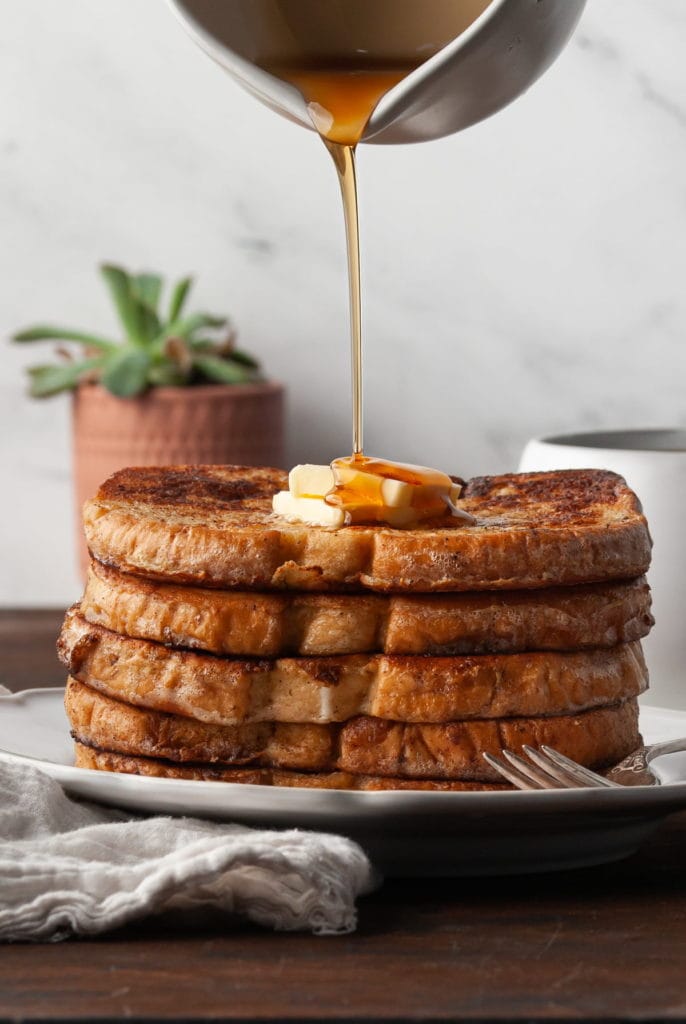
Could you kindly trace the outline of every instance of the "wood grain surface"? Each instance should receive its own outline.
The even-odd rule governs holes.
[[[158,918],[95,940],[0,947],[0,1021],[189,1021],[249,1020],[428,1021],[686,1020],[686,815],[673,816],[639,854],[618,865],[558,874],[482,880],[394,881],[360,903],[359,931],[346,937],[316,938],[301,934],[274,934],[227,919]],[[60,683],[63,676],[53,652],[59,612],[0,612],[0,682],[14,689]]]

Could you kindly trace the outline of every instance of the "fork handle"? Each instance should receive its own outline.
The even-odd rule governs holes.
[[[672,741],[667,741],[650,745],[645,748],[645,759],[647,765],[656,758],[665,754],[686,751],[686,736]]]

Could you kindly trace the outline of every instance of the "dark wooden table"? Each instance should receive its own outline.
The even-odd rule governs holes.
[[[686,1020],[686,815],[674,816],[638,855],[618,865],[554,875],[442,881],[393,881],[360,903],[359,931],[347,937],[317,938],[302,934],[277,934],[220,920],[193,922],[150,921],[95,940],[0,947],[0,1021],[207,1020],[483,1021],[574,1020]],[[13,689],[59,684],[63,675],[52,653],[59,612],[0,612],[0,682]]]

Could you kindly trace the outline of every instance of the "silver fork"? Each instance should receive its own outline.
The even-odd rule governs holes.
[[[484,760],[504,778],[521,790],[593,788],[616,788],[631,784],[660,784],[649,768],[651,762],[661,755],[686,750],[686,737],[675,740],[651,745],[643,748],[628,757],[612,770],[610,778],[602,776],[586,768],[550,747],[543,745],[538,749],[523,744],[522,750],[529,760],[505,748],[502,752],[504,760],[488,753],[483,754]],[[626,781],[616,781],[624,777]]]

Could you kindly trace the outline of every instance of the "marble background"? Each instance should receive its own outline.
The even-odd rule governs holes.
[[[498,116],[453,138],[417,147],[369,147],[360,154],[366,327],[367,442],[369,451],[467,474],[512,469],[528,436],[602,426],[684,424],[686,364],[686,4],[681,0],[590,0],[575,38],[558,62],[528,94]],[[0,323],[3,369],[0,381],[0,603],[6,606],[65,604],[78,594],[72,543],[67,400],[29,401],[24,394],[23,367],[48,352],[11,346],[4,338],[22,324],[46,319],[108,332],[115,326],[94,268],[101,259],[198,275],[197,305],[232,314],[245,345],[259,352],[269,373],[289,386],[289,460],[325,461],[349,445],[347,316],[342,225],[333,171],[317,138],[257,105],[192,45],[161,0],[0,0]]]

